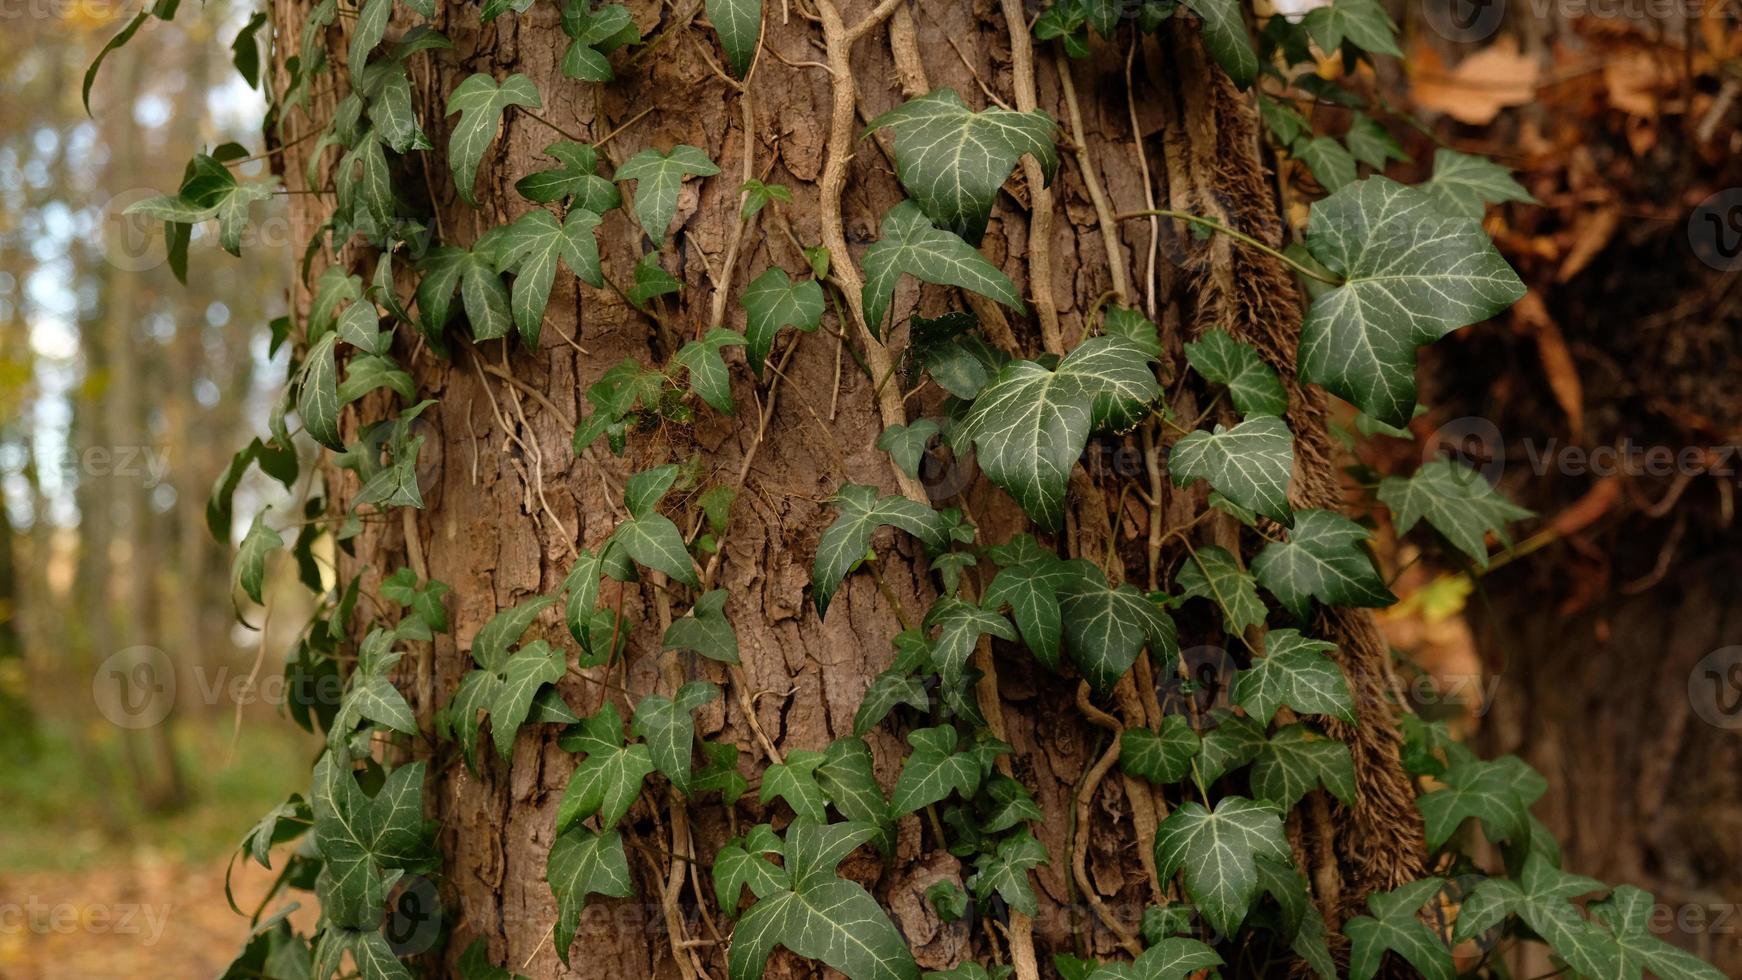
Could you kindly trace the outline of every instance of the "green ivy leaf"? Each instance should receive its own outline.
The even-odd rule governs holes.
[[[924,681],[910,671],[896,667],[881,672],[875,677],[862,698],[854,717],[853,732],[856,737],[864,737],[879,724],[897,704],[905,704],[921,712],[929,710],[930,700]]]
[[[1512,201],[1537,204],[1536,199],[1513,178],[1510,171],[1484,158],[1441,148],[1435,151],[1432,178],[1418,186],[1430,195],[1446,214],[1479,221],[1484,218],[1486,204]]]
[[[878,438],[876,448],[889,453],[898,467],[909,476],[917,477],[921,460],[924,456],[931,439],[939,433],[940,429],[937,423],[929,419],[918,419],[911,425],[892,425],[885,429]]]
[[[758,824],[740,838],[732,838],[716,855],[712,870],[718,904],[729,916],[736,917],[743,891],[747,886],[759,901],[790,888],[790,879],[783,868],[766,859],[764,855],[781,853],[784,845],[769,824]]]
[[[979,828],[983,833],[996,834],[1012,829],[1025,822],[1044,819],[1044,814],[1027,789],[1013,778],[995,773],[982,785],[979,800],[982,805],[982,817]]]
[[[929,550],[941,550],[948,546],[947,528],[941,516],[927,506],[898,495],[879,496],[875,488],[850,484],[842,487],[831,500],[840,514],[819,540],[811,578],[819,617],[825,616],[829,603],[845,577],[868,553],[874,532],[883,525],[895,525],[919,538]]]
[[[1287,408],[1287,396],[1274,370],[1262,360],[1256,349],[1221,330],[1212,330],[1203,334],[1198,341],[1186,343],[1184,349],[1189,365],[1206,380],[1227,386],[1231,401],[1244,418],[1285,415]]]
[[[419,730],[414,714],[388,675],[403,654],[390,648],[407,633],[419,639],[428,639],[428,631],[415,624],[410,630],[402,629],[389,630],[378,628],[371,631],[361,645],[358,668],[351,677],[337,712],[327,731],[329,748],[338,752],[360,722],[371,721],[407,735],[416,735]]]
[[[995,610],[1008,605],[1023,641],[1041,662],[1051,669],[1056,669],[1060,659],[1063,629],[1059,593],[1072,583],[1077,573],[1053,552],[1040,546],[1031,535],[1020,534],[1005,544],[990,550],[990,556],[1000,567],[1000,571],[987,588],[982,599],[983,607]]]
[[[1244,90],[1256,78],[1259,68],[1258,58],[1249,38],[1244,17],[1237,0],[1184,0],[1185,5],[1202,19],[1202,33],[1204,42],[1211,55],[1237,85]]]
[[[1127,583],[1112,589],[1100,569],[1080,559],[1070,562],[1075,574],[1060,595],[1060,606],[1067,646],[1071,657],[1083,675],[1097,690],[1109,690],[1129,670],[1147,641],[1159,660],[1166,661],[1178,656],[1177,631],[1172,619],[1151,599]]]
[[[1294,521],[1286,498],[1293,465],[1293,437],[1284,420],[1273,416],[1259,416],[1226,429],[1218,424],[1213,432],[1193,431],[1178,441],[1170,452],[1169,465],[1173,481],[1182,486],[1195,479],[1203,479],[1233,502],[1288,526]]]
[[[647,311],[649,301],[659,296],[679,292],[682,288],[682,283],[663,268],[656,250],[647,254],[635,265],[633,272],[633,283],[627,294],[630,301],[638,310]]]
[[[1262,857],[1286,863],[1292,859],[1279,813],[1270,806],[1234,795],[1222,798],[1212,812],[1196,801],[1182,803],[1157,829],[1155,839],[1155,858],[1158,872],[1166,878],[1183,869],[1184,888],[1212,927],[1231,936],[1243,921],[1258,892],[1259,880],[1255,862]]]
[[[816,770],[826,759],[824,754],[813,750],[795,749],[787,754],[784,763],[770,765],[764,772],[759,799],[765,805],[778,798],[786,801],[798,818],[824,823],[827,819],[826,811],[827,799],[816,779]]]
[[[715,327],[701,338],[687,342],[675,355],[674,362],[684,367],[688,373],[691,389],[707,404],[726,415],[735,414],[730,387],[730,375],[722,354],[724,348],[745,345],[746,341],[743,335],[728,329]]]
[[[1054,371],[1032,361],[1012,361],[977,396],[953,441],[958,445],[974,442],[982,470],[994,482],[1011,494],[1035,522],[1054,530],[1062,522],[1064,498],[1071,472],[1093,431],[1128,428],[1140,420],[1161,393],[1145,352],[1126,338],[1105,336],[1089,339],[1067,354]]]
[[[789,188],[779,184],[768,184],[755,179],[744,182],[740,189],[745,198],[740,211],[741,220],[748,221],[771,202],[776,200],[791,204],[794,199]],[[819,278],[827,278],[826,264],[822,271],[813,273]],[[826,248],[821,251],[826,255]],[[812,250],[806,249],[807,254]]]
[[[733,73],[741,78],[745,77],[755,56],[760,39],[762,16],[762,0],[706,0],[707,19],[714,27]]]
[[[638,42],[641,36],[629,10],[621,4],[613,3],[593,9],[591,0],[566,0],[562,14],[562,29],[571,39],[561,67],[565,76],[583,81],[599,83],[612,81],[616,77],[606,56],[622,46]]]
[[[266,561],[269,555],[283,548],[284,542],[280,534],[265,523],[267,508],[256,514],[239,547],[233,566],[232,589],[240,588],[255,604],[263,604],[262,592]]]
[[[1335,649],[1335,644],[1302,636],[1297,630],[1273,630],[1266,637],[1267,653],[1237,675],[1231,689],[1231,698],[1261,725],[1268,725],[1278,708],[1285,705],[1302,714],[1329,715],[1350,724],[1355,722],[1353,698],[1348,681],[1339,667],[1324,654]]]
[[[1366,115],[1356,113],[1344,138],[1346,145],[1355,159],[1377,170],[1382,170],[1390,160],[1407,161],[1411,159],[1399,143],[1382,124]]]
[[[454,292],[459,291],[474,341],[504,338],[513,328],[509,290],[498,271],[493,239],[480,239],[472,249],[438,245],[419,262],[422,275],[416,293],[421,330],[430,338],[439,339],[447,321]]]
[[[1301,378],[1321,385],[1382,421],[1399,427],[1407,422],[1416,402],[1415,350],[1459,328],[1487,319],[1523,297],[1525,288],[1476,221],[1444,216],[1428,193],[1375,176],[1346,187],[1312,206],[1305,242],[1312,255],[1346,282],[1314,299],[1303,324],[1299,361]]]
[[[561,223],[547,211],[538,208],[528,212],[506,227],[498,241],[496,253],[497,271],[515,273],[510,305],[512,315],[526,349],[536,350],[559,259],[573,274],[594,287],[601,287],[604,281],[594,232],[601,220],[599,215],[581,208],[572,208]]]
[[[1440,938],[1417,917],[1422,906],[1437,895],[1444,883],[1438,878],[1428,878],[1400,886],[1392,891],[1369,893],[1367,902],[1371,915],[1355,916],[1345,924],[1344,931],[1351,941],[1349,980],[1371,980],[1379,971],[1385,952],[1394,952],[1415,967],[1426,980],[1454,980],[1456,971],[1448,950]]]
[[[298,385],[297,409],[305,431],[320,444],[331,449],[342,449],[344,445],[338,430],[339,402],[335,348],[338,339],[336,334],[328,334],[313,345],[307,353]]]
[[[1166,785],[1180,782],[1190,773],[1192,762],[1200,749],[1200,739],[1183,715],[1168,715],[1163,718],[1159,731],[1141,727],[1126,728],[1121,735],[1120,765],[1123,771],[1143,778],[1156,785]]]
[[[559,917],[554,936],[559,955],[565,965],[589,896],[595,894],[615,898],[633,897],[635,892],[620,832],[614,829],[596,833],[584,827],[574,827],[558,836],[551,846],[547,863],[547,879],[558,904]]]
[[[1090,974],[1088,980],[1185,980],[1205,969],[1221,965],[1223,961],[1213,948],[1197,940],[1178,936],[1165,938],[1142,952],[1129,966],[1102,965]]]
[[[1313,598],[1326,605],[1361,607],[1385,607],[1398,601],[1384,583],[1363,545],[1370,532],[1353,521],[1332,511],[1309,509],[1297,512],[1295,526],[1290,530],[1288,541],[1269,543],[1251,563],[1256,578],[1296,617],[1305,621]]]
[[[1258,101],[1262,119],[1277,143],[1290,147],[1302,136],[1311,133],[1311,125],[1305,117],[1289,103],[1279,98],[1261,94]]]
[[[693,650],[712,660],[732,664],[739,663],[739,646],[735,632],[723,609],[729,596],[728,591],[715,589],[697,598],[689,614],[672,621],[664,636],[662,650],[685,649]]]
[[[584,753],[584,758],[571,776],[559,805],[556,826],[560,834],[596,812],[600,828],[608,830],[616,826],[629,809],[640,792],[644,778],[656,770],[649,748],[641,743],[625,744],[621,717],[613,705],[607,701],[595,715],[583,720],[558,740],[564,751]]]
[[[480,936],[471,943],[462,954],[457,964],[460,980],[527,980],[523,976],[501,967],[496,966],[490,962],[488,940]],[[273,972],[271,976],[283,976]]]
[[[787,828],[784,857],[791,886],[764,896],[745,913],[733,933],[728,962],[728,980],[756,980],[763,975],[772,948],[781,945],[801,957],[818,960],[855,980],[919,980],[919,971],[904,939],[877,901],[857,883],[836,876],[835,867],[843,857],[875,834],[875,827],[853,822],[828,825],[800,817]]]
[[[1236,558],[1223,549],[1211,546],[1198,549],[1188,556],[1176,575],[1175,583],[1184,598],[1208,598],[1222,610],[1225,630],[1231,634],[1240,634],[1249,626],[1263,625],[1266,617],[1266,610],[1256,591],[1256,583],[1252,575],[1240,567]]]
[[[173,223],[192,225],[215,217],[218,223],[220,245],[232,255],[240,256],[241,236],[247,223],[251,204],[268,200],[278,185],[275,179],[241,184],[222,162],[212,156],[201,154],[193,157],[178,195],[161,195],[136,202],[125,209],[125,215],[139,214]]]
[[[1298,140],[1291,146],[1291,152],[1308,167],[1314,178],[1328,191],[1337,191],[1353,183],[1357,177],[1356,159],[1343,144],[1331,136],[1309,136]]]
[[[1621,885],[1606,899],[1588,906],[1598,920],[1608,926],[1611,933],[1603,938],[1613,948],[1599,955],[1620,965],[1615,975],[1631,980],[1637,980],[1642,970],[1647,970],[1664,980],[1724,980],[1721,971],[1653,934],[1650,925],[1654,904],[1653,895],[1633,886]]]
[[[684,543],[682,533],[670,519],[656,512],[651,512],[625,520],[617,526],[609,540],[640,565],[664,573],[672,579],[692,587],[700,587],[692,559]]]
[[[877,825],[879,831],[874,841],[887,855],[893,844],[888,800],[875,774],[875,763],[869,745],[860,737],[843,737],[830,743],[824,754],[824,759],[815,772],[818,784],[841,815],[850,820]]]
[[[1038,902],[1029,879],[1029,871],[1049,861],[1046,847],[1035,838],[1030,830],[1025,827],[999,841],[994,851],[980,855],[976,860],[976,873],[969,883],[977,899],[987,903],[995,893],[1014,909],[1030,916],[1038,914]]]
[[[945,596],[936,600],[927,613],[923,624],[928,628],[938,628],[939,634],[932,646],[932,660],[937,673],[946,681],[957,681],[965,676],[967,664],[982,635],[988,634],[1012,641],[1017,640],[1017,632],[1003,616],[961,599]]]
[[[1280,729],[1270,737],[1253,762],[1250,772],[1251,789],[1258,798],[1290,810],[1308,792],[1321,785],[1346,806],[1353,807],[1357,796],[1354,766],[1349,747],[1340,741],[1326,737],[1303,724],[1293,724]]]
[[[1437,778],[1444,786],[1418,797],[1417,805],[1423,815],[1425,833],[1430,849],[1438,850],[1467,819],[1474,817],[1481,821],[1484,833],[1491,842],[1523,840],[1529,831],[1528,809],[1547,789],[1542,777],[1516,757],[1507,756],[1493,761],[1473,760],[1453,765]]]
[[[644,231],[656,246],[661,244],[676,211],[678,194],[686,176],[716,176],[720,171],[703,150],[681,143],[665,153],[650,149],[642,151],[618,168],[613,178],[618,183],[628,180],[637,180],[635,213]]]
[[[1050,184],[1057,170],[1057,123],[1043,111],[1018,112],[996,107],[977,113],[967,108],[953,89],[942,88],[912,99],[870,121],[865,132],[892,127],[898,179],[932,223],[961,237],[971,245],[977,245],[983,236],[994,200],[1022,156],[1030,155],[1040,164],[1046,184]]]
[[[932,284],[962,288],[985,296],[1017,311],[1026,311],[1020,294],[1009,278],[971,245],[955,234],[935,227],[917,203],[904,200],[890,209],[881,221],[880,238],[867,249],[862,260],[865,278],[861,296],[866,324],[873,336],[878,336],[891,304],[898,280],[903,273]]]
[[[656,768],[667,777],[680,792],[689,793],[692,767],[692,750],[695,733],[693,711],[720,696],[719,688],[710,682],[696,681],[682,685],[673,697],[649,694],[637,704],[630,731],[645,743]]]
[[[745,333],[749,363],[758,378],[762,377],[764,365],[777,333],[782,326],[791,326],[806,333],[813,332],[820,326],[824,307],[824,295],[820,284],[813,279],[792,283],[785,271],[778,268],[769,268],[747,286],[739,300],[747,312]]]
[[[553,684],[564,676],[567,667],[562,652],[540,639],[523,647],[505,661],[500,676],[500,684],[488,709],[492,725],[492,739],[500,757],[506,762],[511,756],[513,741],[519,729],[531,713],[535,696],[546,685]]]
[[[1203,731],[1198,758],[1198,774],[1205,783],[1212,783],[1223,775],[1249,763],[1255,759],[1266,743],[1264,728],[1252,719],[1232,712],[1224,708],[1217,708],[1212,711]]]
[[[447,101],[445,115],[460,114],[460,119],[450,134],[448,157],[457,188],[463,200],[476,207],[473,187],[479,166],[486,149],[495,137],[503,112],[511,105],[540,109],[542,105],[536,85],[523,74],[512,74],[499,85],[489,74],[477,73],[465,79],[450,95]]]
[[[930,728],[915,729],[906,738],[914,750],[905,761],[891,797],[889,812],[890,818],[898,818],[948,798],[951,792],[959,793],[962,799],[971,799],[979,785],[982,773],[979,764],[971,754],[957,751],[959,737],[956,729],[948,724]]]
[[[1336,53],[1346,39],[1365,52],[1387,54],[1397,58],[1403,55],[1395,40],[1396,28],[1378,0],[1333,0],[1333,2],[1309,11],[1302,25],[1325,52]]]
[[[1511,546],[1505,527],[1508,522],[1533,516],[1531,512],[1508,501],[1475,470],[1459,462],[1441,458],[1424,464],[1411,477],[1385,477],[1378,491],[1378,499],[1390,509],[1398,535],[1407,534],[1423,517],[1453,545],[1470,557],[1477,566],[1485,569],[1489,562],[1486,534],[1491,533],[1505,546]]]
[[[349,764],[339,762],[328,752],[315,764],[312,801],[316,847],[325,863],[316,886],[325,920],[346,928],[372,929],[381,919],[389,890],[398,876],[389,872],[420,865],[428,851],[421,805],[425,766],[421,761],[395,768],[373,796],[366,794],[353,775]]]
[[[515,183],[516,190],[525,198],[536,203],[569,202],[570,206],[601,215],[621,205],[621,195],[615,184],[598,174],[598,152],[590,145],[567,140],[560,140],[544,148],[544,154],[558,161],[562,166],[530,174]]]
[[[748,782],[738,769],[739,750],[734,745],[714,742],[703,742],[704,765],[695,771],[691,780],[692,794],[715,791],[720,792],[723,804],[734,806],[748,789]]]

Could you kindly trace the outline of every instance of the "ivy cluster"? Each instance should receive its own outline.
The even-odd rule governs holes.
[[[1331,643],[1311,635],[1317,606],[1382,607],[1396,601],[1367,552],[1368,528],[1337,512],[1290,506],[1294,445],[1284,384],[1256,348],[1217,330],[1185,345],[1186,364],[1239,421],[1203,428],[1161,410],[1159,330],[1138,311],[1113,307],[1064,355],[1023,360],[988,343],[968,313],[913,319],[906,365],[949,394],[941,419],[891,425],[877,443],[911,477],[936,443],[974,457],[1041,531],[986,543],[962,513],[857,484],[840,487],[813,561],[812,596],[821,618],[849,576],[872,564],[885,526],[912,537],[936,574],[937,596],[866,691],[849,737],[772,760],[755,778],[758,802],[789,819],[746,828],[715,854],[710,871],[719,911],[735,921],[727,964],[732,980],[759,978],[775,946],[827,964],[855,980],[914,980],[920,971],[888,913],[837,865],[862,846],[890,854],[899,820],[921,813],[966,874],[927,893],[940,916],[1040,910],[1029,872],[1052,859],[1030,825],[1043,816],[978,702],[976,656],[992,640],[1108,692],[1147,654],[1163,672],[1184,666],[1173,612],[1196,604],[1246,649],[1226,707],[1167,715],[1158,729],[1127,727],[1118,734],[1123,771],[1164,789],[1171,808],[1154,836],[1154,867],[1178,901],[1147,910],[1139,956],[1119,964],[1056,956],[1054,967],[1071,980],[1165,980],[1295,957],[1321,978],[1340,976],[1330,936],[1284,833],[1285,815],[1318,789],[1348,808],[1361,805],[1351,748],[1329,732],[1358,724],[1355,697]],[[310,500],[290,553],[320,605],[286,660],[293,720],[327,739],[309,785],[259,820],[237,852],[270,868],[274,846],[294,843],[228,976],[333,977],[347,954],[367,980],[411,976],[379,929],[394,890],[409,876],[440,873],[421,798],[430,758],[385,768],[371,750],[384,737],[415,755],[477,767],[483,732],[504,763],[527,726],[555,726],[577,764],[559,805],[546,874],[558,910],[554,946],[565,962],[586,905],[635,893],[621,822],[655,777],[686,800],[737,801],[752,790],[736,746],[699,737],[694,713],[723,693],[707,681],[640,698],[626,720],[609,700],[582,718],[556,690],[566,673],[621,663],[632,624],[600,587],[655,576],[691,606],[664,631],[663,652],[737,665],[739,642],[700,556],[717,552],[730,524],[732,488],[700,486],[695,468],[669,463],[634,473],[622,489],[623,518],[600,548],[578,552],[559,591],[498,612],[471,640],[473,664],[425,732],[395,683],[398,661],[449,628],[445,584],[405,567],[384,579],[373,615],[358,612],[361,574],[332,586],[313,545],[325,534],[346,550],[365,523],[423,503],[417,479],[425,402],[392,351],[403,327],[436,352],[510,337],[535,350],[559,267],[593,288],[612,288],[653,318],[681,285],[659,261],[683,185],[720,172],[699,148],[643,149],[606,177],[596,147],[564,138],[544,150],[554,165],[514,184],[531,208],[468,244],[434,240],[422,166],[433,147],[411,97],[410,66],[452,45],[427,23],[389,37],[397,9],[433,21],[435,0],[364,0],[353,9],[343,95],[308,157],[311,187],[328,161],[335,208],[304,254],[313,297],[303,321],[273,324],[273,349],[293,347],[292,379],[264,438],[249,443],[217,482],[207,515],[214,534],[229,535],[234,490],[253,465],[291,489],[298,481],[297,430],[360,478],[351,501]],[[1222,69],[1254,95],[1279,152],[1301,161],[1323,192],[1286,260],[1311,294],[1295,373],[1359,407],[1366,428],[1397,433],[1416,411],[1417,348],[1505,309],[1525,290],[1479,225],[1487,203],[1530,199],[1501,167],[1442,148],[1421,187],[1366,175],[1405,155],[1359,94],[1307,68],[1323,53],[1353,63],[1398,51],[1393,26],[1376,0],[1333,0],[1297,22],[1274,16],[1253,39],[1235,0],[1056,0],[1032,24],[1035,37],[1079,58],[1094,42],[1190,15]],[[1438,727],[1405,715],[1406,767],[1428,787],[1418,799],[1429,843],[1446,873],[1368,897],[1369,912],[1341,924],[1352,980],[1372,978],[1390,953],[1432,978],[1457,975],[1447,942],[1503,936],[1547,943],[1570,975],[1718,977],[1645,929],[1650,897],[1626,886],[1582,910],[1570,901],[1604,887],[1560,869],[1554,840],[1529,812],[1545,783],[1518,758],[1480,761]],[[939,88],[870,121],[890,134],[905,200],[890,210],[861,260],[864,327],[879,334],[902,276],[974,293],[1021,313],[1022,293],[978,248],[998,191],[1026,156],[1049,182],[1058,168],[1056,123],[1042,111],[971,110],[955,92]],[[1143,592],[1089,556],[1065,557],[1042,540],[1063,525],[1071,472],[1092,438],[1147,424],[1171,430],[1167,474],[1243,525],[1256,556],[1191,544],[1167,591]],[[835,296],[829,266],[852,258],[813,246],[806,270],[766,269],[743,290],[744,334],[717,326],[654,367],[626,359],[588,389],[572,448],[622,454],[634,435],[734,407],[725,350],[737,346],[760,379],[783,330],[816,331]],[[1478,567],[1522,511],[1457,462],[1376,480],[1372,495],[1402,534],[1423,521]],[[193,225],[215,220],[221,245],[236,254],[252,207],[280,188],[233,175],[246,152],[232,143],[194,157],[179,190],[133,207],[166,223],[179,276]],[[465,202],[505,113],[539,111],[546,97],[528,77],[473,74],[448,94],[447,170]],[[564,76],[604,85],[641,35],[623,5],[563,0]],[[324,38],[341,5],[324,0],[309,14],[271,111],[282,122],[335,73]],[[625,290],[604,278],[595,231],[632,181],[636,222],[653,245]],[[762,0],[705,0],[726,66],[743,78],[758,57]],[[264,512],[253,517],[234,562],[237,590],[260,603],[267,560],[287,544]],[[911,746],[892,788],[878,782],[866,736],[889,725]],[[312,940],[266,909],[285,890],[313,891],[322,912]],[[1341,136],[1320,134],[1295,105],[1306,99],[1358,110]],[[1467,824],[1503,848],[1504,873],[1488,874],[1456,846]],[[753,180],[741,187],[742,219],[792,200],[787,189]],[[257,14],[236,40],[236,65],[251,85],[261,83]],[[509,978],[480,940],[457,959],[466,978]],[[371,280],[314,260],[354,248],[375,254]],[[154,18],[173,18],[174,0],[161,0],[131,20],[91,67]],[[578,655],[533,629],[545,610],[558,605]],[[966,962],[934,979],[983,980],[1011,975],[1007,967]],[[534,0],[489,0],[482,19],[526,12]],[[340,416],[352,405],[377,415],[344,440]],[[1202,217],[1159,212],[1235,236],[1244,247],[1268,247]],[[343,676],[336,704],[306,693]]]

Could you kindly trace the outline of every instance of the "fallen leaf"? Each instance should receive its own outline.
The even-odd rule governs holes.
[[[1410,84],[1415,105],[1424,110],[1443,112],[1459,122],[1480,125],[1492,122],[1503,108],[1527,104],[1534,100],[1541,71],[1535,59],[1520,52],[1517,39],[1503,34],[1492,45],[1464,59],[1454,68],[1447,70],[1439,54],[1424,40],[1418,40],[1411,58]]]

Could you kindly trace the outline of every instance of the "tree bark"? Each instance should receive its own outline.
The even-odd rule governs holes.
[[[839,337],[875,362],[903,349],[904,326],[879,350],[833,308],[821,332],[779,343],[765,384],[734,365],[735,418],[704,411],[693,426],[632,435],[627,458],[574,457],[568,446],[588,386],[624,357],[658,365],[724,310],[725,326],[743,326],[738,290],[764,268],[805,269],[798,245],[833,244],[835,276],[850,284],[857,255],[902,193],[881,139],[857,139],[863,122],[917,92],[950,85],[971,104],[1038,105],[1064,124],[1067,160],[1050,191],[1030,168],[1000,198],[982,249],[1031,297],[1038,322],[974,304],[986,334],[1015,354],[1055,353],[1078,342],[1109,295],[1155,315],[1176,376],[1181,342],[1217,326],[1253,342],[1290,378],[1301,308],[1291,280],[1276,262],[1220,241],[1205,245],[1159,221],[1117,221],[1115,214],[1166,204],[1201,211],[1274,243],[1281,230],[1248,103],[1204,56],[1193,27],[1172,26],[1131,53],[1128,38],[1073,64],[1028,49],[1022,4],[914,2],[847,42],[878,4],[819,0],[820,27],[802,1],[768,4],[762,54],[744,92],[722,77],[712,33],[698,23],[701,0],[629,2],[647,44],[616,56],[618,81],[595,87],[564,78],[557,8],[544,4],[480,27],[474,7],[443,7],[436,24],[456,44],[412,69],[422,124],[438,148],[446,146],[445,97],[470,73],[527,74],[544,94],[543,120],[510,109],[481,169],[476,210],[460,201],[439,153],[410,158],[408,194],[429,193],[443,241],[462,244],[528,210],[513,181],[548,165],[540,151],[566,131],[599,143],[607,170],[646,147],[700,146],[722,167],[722,177],[686,183],[662,263],[685,284],[658,324],[611,293],[559,276],[536,353],[509,342],[457,343],[451,360],[439,359],[402,331],[394,352],[429,398],[423,510],[407,523],[367,524],[344,573],[367,566],[365,592],[404,563],[452,585],[451,623],[408,698],[426,722],[470,668],[471,638],[497,610],[558,588],[578,547],[598,548],[616,524],[622,478],[648,465],[700,457],[706,486],[742,484],[715,576],[741,643],[742,671],[658,652],[660,631],[677,611],[655,585],[604,586],[637,624],[621,676],[566,677],[560,692],[582,714],[696,678],[723,684],[727,695],[698,713],[698,732],[743,746],[753,772],[795,748],[819,749],[849,731],[863,691],[892,657],[891,639],[923,609],[933,590],[918,552],[890,537],[878,574],[850,576],[822,621],[806,591],[818,536],[834,517],[825,499],[849,482],[963,503],[986,543],[1002,542],[1026,523],[1000,490],[951,468],[927,487],[902,482],[874,441],[889,422],[937,411],[935,391],[906,400],[859,369]],[[1087,718],[1077,679],[1050,674],[1024,653],[982,650],[982,701],[1014,748],[1012,767],[1047,815],[1034,829],[1053,859],[1036,873],[1043,914],[996,929],[940,922],[923,892],[965,873],[915,817],[904,820],[892,863],[846,865],[890,908],[924,968],[945,968],[969,955],[1032,967],[1058,950],[1105,955],[1126,947],[1145,904],[1168,898],[1148,859],[1167,802],[1144,784],[1105,777],[1120,725],[1157,724],[1172,665],[1147,662]],[[645,793],[625,823],[641,898],[589,906],[567,972],[550,938],[557,909],[544,877],[557,803],[574,764],[547,727],[527,726],[508,765],[488,757],[475,776],[458,764],[431,778],[430,814],[441,822],[442,902],[455,931],[450,957],[481,935],[496,962],[533,976],[646,977],[722,975],[728,922],[712,906],[701,868],[738,825],[766,818],[747,796],[736,813]],[[1424,848],[1386,707],[1385,652],[1367,615],[1335,612],[1319,622],[1356,684],[1363,723],[1350,732],[1364,800],[1351,816],[1324,805],[1294,829],[1320,904],[1334,925],[1368,893],[1421,875]],[[1064,546],[1143,586],[1166,583],[1185,551],[1167,536],[1205,513],[1202,491],[1177,490],[1159,475],[1165,432],[1155,427],[1097,441],[1075,478]],[[1298,504],[1334,507],[1337,496],[1322,395],[1294,392]],[[599,235],[606,277],[622,284],[649,245],[625,209],[607,214]],[[310,114],[286,121],[282,169],[296,187],[312,140],[342,92],[317,84]],[[788,186],[795,197],[739,229],[739,186],[746,176]],[[949,292],[904,281],[894,308],[936,314],[952,305]],[[1182,617],[1182,645],[1225,642],[1209,615]],[[899,768],[901,744],[886,732],[870,738],[886,786]],[[309,5],[283,0],[272,5],[281,38],[297,38]],[[294,195],[296,226],[316,228],[331,198]],[[769,976],[810,976],[810,965],[780,954]],[[1183,386],[1169,395],[1182,418],[1196,416],[1196,394]],[[336,500],[356,493],[354,476],[326,469]],[[1237,547],[1235,527],[1212,515],[1201,526]],[[374,258],[349,250],[327,258],[370,272]],[[345,21],[327,37],[341,77]],[[373,400],[344,425],[386,414]],[[555,643],[564,632],[553,617],[542,627]]]

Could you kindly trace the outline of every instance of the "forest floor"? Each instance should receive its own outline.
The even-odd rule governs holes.
[[[265,715],[247,720],[237,737],[231,717],[178,718],[175,740],[191,802],[171,814],[149,814],[130,807],[118,729],[97,724],[84,731],[80,750],[66,726],[43,723],[27,760],[0,766],[0,978],[7,980],[131,980],[135,978],[218,976],[240,948],[249,931],[248,919],[231,910],[225,894],[226,865],[238,841],[260,816],[292,792],[305,792],[307,762],[317,744],[285,720]],[[237,904],[252,912],[277,874],[248,861],[237,861],[231,878]],[[305,933],[312,929],[316,911],[305,907],[291,920]],[[87,765],[93,755],[105,765]]]

